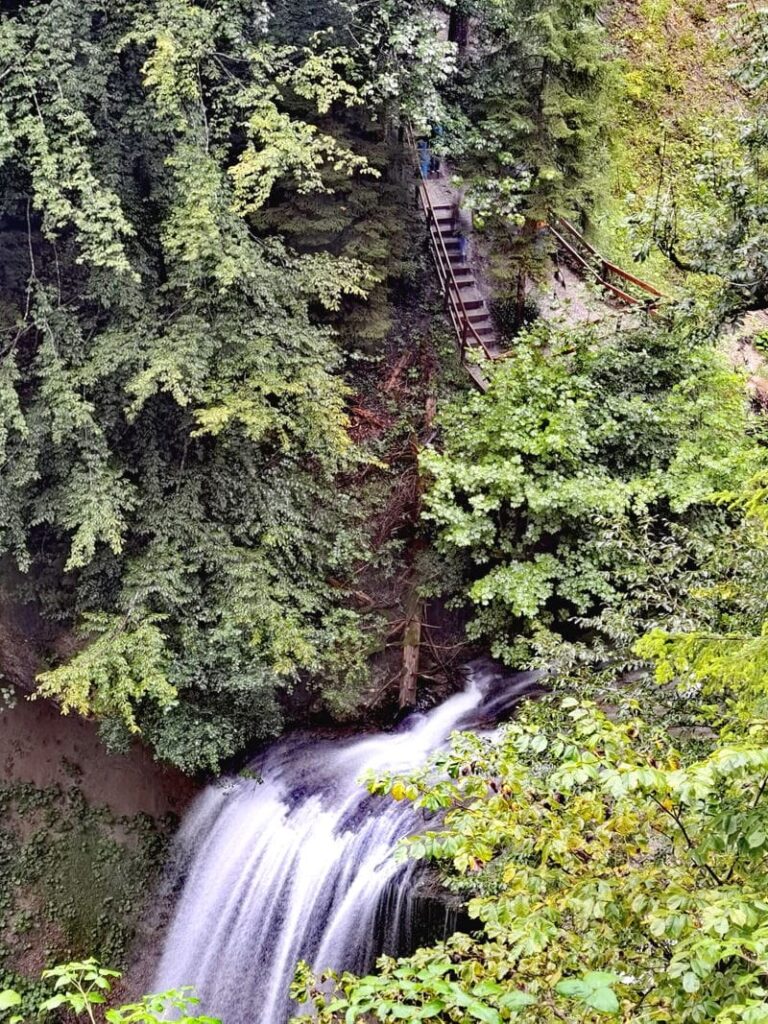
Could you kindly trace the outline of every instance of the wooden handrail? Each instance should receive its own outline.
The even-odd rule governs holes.
[[[597,269],[576,250],[554,227],[550,226],[550,232],[555,238],[563,249],[585,269],[604,288],[610,291],[618,298],[630,305],[643,305],[642,300],[624,291],[603,278]]]
[[[427,219],[434,256],[442,286],[447,298],[450,315],[459,340],[462,360],[464,358],[469,334],[490,361],[495,358],[473,326],[461,295],[461,290],[456,280],[427,184],[428,180],[423,172],[416,142],[411,125],[407,124],[405,128],[406,135],[421,181],[418,191],[422,206]]]
[[[662,292],[644,280],[640,279],[618,266],[607,260],[603,260],[604,266],[612,273],[628,281],[656,298],[667,298]]]
[[[563,217],[556,217],[557,222],[571,234],[589,251],[599,260],[602,260],[602,256],[586,239],[570,221]]]
[[[563,249],[564,249],[587,271],[600,280],[600,276],[596,268],[577,251],[557,230],[554,226],[550,225],[549,228],[550,232],[555,238]]]
[[[666,295],[654,286],[632,274],[602,256],[596,248],[590,244],[572,223],[563,217],[556,217],[550,227],[550,231],[562,246],[573,257],[605,287],[623,300],[632,304],[643,305],[642,300],[630,295],[604,278],[608,272],[628,282],[657,299],[665,299]],[[579,244],[591,254],[600,265],[602,273],[590,264],[563,236],[554,225],[564,229],[577,240]]]

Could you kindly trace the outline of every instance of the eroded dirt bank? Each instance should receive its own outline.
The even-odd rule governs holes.
[[[158,818],[170,812],[180,815],[196,792],[196,783],[176,770],[153,761],[149,752],[138,743],[125,755],[108,754],[102,743],[96,725],[71,715],[63,717],[55,706],[41,700],[34,701],[17,689],[15,706],[0,713],[0,763],[3,782],[29,782],[41,788],[57,784],[65,788],[76,783],[89,803],[108,807],[117,816],[133,816],[142,812]]]
[[[102,743],[96,723],[83,720],[75,715],[63,716],[55,705],[43,700],[31,700],[37,674],[44,668],[43,651],[63,656],[73,643],[71,636],[45,623],[31,606],[5,601],[0,607],[0,685],[14,694],[13,707],[0,700],[0,781],[6,783],[27,782],[41,788],[58,785],[65,789],[76,784],[91,805],[108,807],[115,816],[132,816],[143,813],[158,818],[170,813],[181,814],[196,792],[197,784],[177,770],[157,763],[138,741],[126,755],[109,754]],[[8,579],[8,570],[4,565],[4,577]]]

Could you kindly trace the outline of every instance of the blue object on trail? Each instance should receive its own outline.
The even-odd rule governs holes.
[[[426,178],[429,174],[431,159],[430,148],[428,142],[422,139],[418,143],[419,162],[420,164],[421,174]]]

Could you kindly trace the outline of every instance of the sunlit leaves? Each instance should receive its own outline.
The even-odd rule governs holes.
[[[44,1015],[63,1008],[76,1018],[84,1018],[94,1024],[97,1009],[105,1005],[116,981],[121,978],[121,973],[104,967],[94,958],[54,966],[42,972],[42,980],[53,982],[54,994],[40,1003],[37,1014]],[[182,1024],[221,1024],[216,1019],[195,1013],[199,1002],[189,988],[145,996],[136,1003],[101,1010],[108,1024],[160,1024],[170,1013]],[[22,997],[14,990],[0,991],[0,1012],[21,1005]],[[16,1024],[24,1019],[21,1015],[10,1018],[9,1024]]]
[[[569,979],[558,983],[555,990],[561,994],[572,998],[586,1007],[607,1014],[616,1014],[620,1010],[619,1002],[612,987],[620,980],[617,975],[602,971],[603,972],[588,972],[583,978]]]
[[[628,645],[642,629],[642,616],[666,615],[688,598],[677,572],[696,569],[695,548],[706,554],[726,525],[716,493],[742,486],[763,463],[762,426],[747,410],[741,379],[723,367],[712,350],[694,343],[696,324],[647,325],[606,337],[589,328],[558,330],[540,325],[516,341],[515,357],[494,368],[488,391],[443,412],[441,449],[426,449],[420,462],[430,484],[424,502],[424,519],[435,524],[439,547],[462,558],[467,594],[475,610],[471,633],[491,642],[494,654],[513,664],[527,661],[534,649],[544,651],[550,665],[566,619],[579,619]]]
[[[418,1008],[440,1000],[439,1022],[455,1020],[446,995],[452,984],[462,987],[466,1019],[473,1019],[468,1000],[478,997],[488,1017],[535,1022],[668,1019],[677,1023],[760,1018],[768,1003],[768,993],[760,977],[768,952],[765,888],[768,878],[766,779],[768,775],[768,748],[756,743],[717,747],[707,758],[685,760],[667,735],[636,720],[614,721],[569,697],[553,716],[534,709],[494,737],[455,735],[451,748],[410,778],[386,777],[370,781],[371,792],[412,800],[427,810],[443,809],[439,825],[405,841],[411,856],[441,862],[451,885],[470,897],[467,910],[481,925],[476,935],[459,934],[403,960],[382,959],[373,978],[337,977],[335,997],[324,1003],[306,972],[296,979],[304,998],[313,994],[321,1021],[356,1020],[368,1013],[381,1022],[396,1019],[391,1006],[401,1006],[418,1019]]]
[[[84,619],[83,628],[85,646],[65,664],[39,675],[38,695],[56,698],[64,715],[73,711],[85,716],[95,715],[121,719],[132,733],[139,731],[136,719],[137,710],[142,701],[149,700],[165,710],[174,705],[177,697],[176,689],[168,682],[169,659],[163,634],[157,622],[158,617],[148,617],[135,622],[129,614],[123,618],[101,614],[91,614]]]
[[[296,121],[278,109],[274,103],[263,101],[250,115],[246,123],[247,132],[251,140],[230,172],[234,183],[234,200],[236,209],[243,214],[256,212],[265,203],[277,182],[286,177],[300,192],[327,190],[322,175],[323,166],[330,165],[334,170],[349,174],[362,170],[376,174],[368,166],[365,158],[357,156],[343,147],[331,136],[321,133],[315,125]]]

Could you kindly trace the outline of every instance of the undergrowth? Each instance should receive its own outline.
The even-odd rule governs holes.
[[[729,152],[737,137],[742,98],[731,76],[734,67],[733,34],[739,15],[736,5],[725,5],[716,0],[636,0],[612,4],[606,22],[612,52],[617,56],[617,78],[612,119],[612,157],[601,207],[595,213],[591,231],[600,249],[626,268],[639,263],[641,276],[672,294],[683,284],[683,277],[652,244],[654,209],[663,192],[671,187],[689,210],[701,201],[696,171],[700,161]],[[706,278],[689,279],[684,283],[703,295],[712,285]]]
[[[161,865],[171,828],[170,818],[156,822],[148,816],[116,817],[108,809],[89,805],[76,785],[65,791],[58,787],[38,788],[25,782],[0,786],[0,988],[16,987],[32,998],[40,969],[65,959],[91,954],[108,964],[123,965],[151,883]]]

